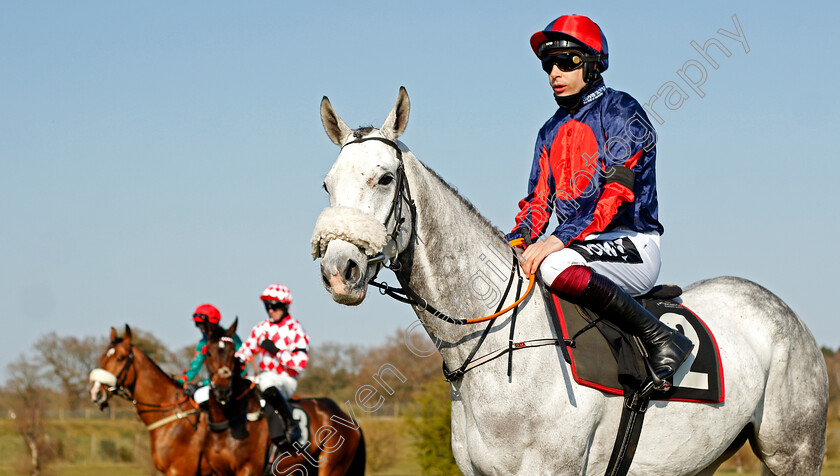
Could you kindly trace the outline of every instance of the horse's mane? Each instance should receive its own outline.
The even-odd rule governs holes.
[[[169,373],[164,370],[150,357],[146,351],[145,351],[139,346],[131,344],[132,347],[141,352],[152,365],[172,383],[178,385],[178,384],[172,377]],[[110,342],[112,346],[118,345],[124,341],[124,337],[117,337]]]
[[[475,214],[485,226],[500,236],[504,236],[504,233],[479,212],[476,207],[453,186],[443,179],[439,174],[429,167],[419,159],[417,159],[419,163],[429,171],[433,177],[435,177],[438,181],[452,192],[461,202],[467,209]]]

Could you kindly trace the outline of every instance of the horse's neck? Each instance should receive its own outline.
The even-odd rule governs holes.
[[[177,386],[148,356],[134,348],[136,379],[132,398],[139,404],[135,404],[139,416],[147,425],[161,418],[167,414],[159,411],[145,411],[156,409],[142,404],[147,403],[153,405],[162,405],[175,402],[177,398]]]
[[[465,202],[458,194],[410,154],[406,154],[406,171],[417,210],[417,238],[414,243],[410,282],[411,288],[439,310],[455,318],[477,318],[492,314],[498,306],[509,280],[513,264],[513,253],[498,231]],[[441,343],[438,347],[448,366],[459,365],[477,341],[476,337],[486,324],[459,326],[441,322],[427,313],[419,313],[420,317],[433,340]],[[508,333],[496,331],[490,334],[484,344],[489,348],[507,344]],[[512,303],[515,299],[517,284],[515,280],[504,305]],[[500,327],[510,318],[508,314],[498,319],[495,327]]]

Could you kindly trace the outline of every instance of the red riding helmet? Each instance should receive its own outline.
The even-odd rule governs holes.
[[[215,306],[208,304],[202,304],[197,307],[192,315],[193,321],[198,322],[204,322],[206,321],[212,324],[218,324],[221,319],[221,315],[219,311]]]
[[[582,15],[564,15],[549,23],[544,30],[534,33],[529,40],[534,53],[542,59],[544,51],[561,48],[573,48],[582,49],[584,53],[588,53],[599,56],[597,63],[600,67],[599,72],[605,71],[608,67],[608,45],[603,32],[597,24],[587,17]]]
[[[260,298],[263,301],[278,301],[287,305],[288,307],[292,302],[292,295],[290,290],[283,284],[277,283],[269,286],[264,290]]]

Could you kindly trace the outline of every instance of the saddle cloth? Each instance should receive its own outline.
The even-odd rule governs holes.
[[[597,320],[597,316],[589,310],[560,299],[550,291],[549,305],[553,312],[558,333],[565,339],[573,339],[574,344],[568,347],[568,360],[576,383],[620,396],[638,389],[647,379],[647,372],[642,356],[642,347],[639,339],[623,332],[605,319]],[[682,333],[694,343],[694,349],[674,376],[673,385],[667,392],[655,392],[650,399],[711,403],[723,403],[725,395],[723,373],[718,346],[712,333],[702,320],[685,306],[671,299],[650,297],[650,293],[638,299],[650,313],[667,325]]]

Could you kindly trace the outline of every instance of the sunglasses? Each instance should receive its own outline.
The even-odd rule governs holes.
[[[265,302],[265,307],[266,311],[278,310],[282,310],[286,309],[286,305],[280,302]]]
[[[193,319],[197,319],[196,318],[202,321],[209,321],[209,316],[208,316],[205,314],[200,314],[196,313],[192,315]]]
[[[555,65],[563,72],[571,72],[581,67],[588,58],[576,52],[570,52],[568,53],[560,53],[545,55],[541,60],[543,69],[546,73],[550,73]]]

